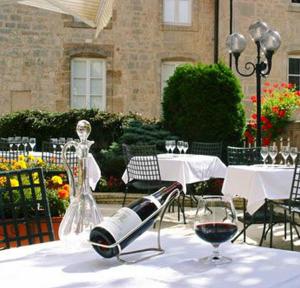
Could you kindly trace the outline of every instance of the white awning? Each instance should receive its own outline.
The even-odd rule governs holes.
[[[112,16],[112,12],[113,4],[114,0],[0,0],[0,5],[17,3],[27,5],[60,13],[71,15],[81,20],[81,21],[94,28],[97,28],[95,37],[97,37],[100,32],[109,22]]]

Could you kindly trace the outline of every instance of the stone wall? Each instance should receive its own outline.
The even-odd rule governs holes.
[[[73,21],[73,17],[22,5],[10,5],[0,6],[0,83],[1,87],[0,102],[0,114],[31,107],[53,111],[64,111],[70,108],[70,62],[72,57],[87,56],[105,58],[107,66],[107,105],[106,110],[113,112],[138,112],[146,116],[159,117],[161,113],[161,61],[182,61],[212,63],[214,54],[214,0],[193,0],[192,27],[184,27],[163,25],[162,16],[162,0],[116,0],[112,19],[108,27],[101,32],[98,38],[94,39],[95,30],[84,24]],[[287,58],[289,54],[300,54],[300,7],[291,4],[289,0],[265,0],[250,1],[246,0],[235,0],[234,5],[234,30],[247,35],[248,47],[241,57],[241,65],[250,60],[255,61],[255,47],[249,38],[248,27],[255,19],[263,19],[282,34],[282,47],[274,56],[272,72],[267,81],[276,82],[287,81]],[[225,46],[225,41],[229,31],[229,0],[220,0],[220,9],[219,58],[227,64],[229,58]],[[245,104],[250,111],[249,97],[255,94],[255,76],[248,78],[240,77],[246,97]]]

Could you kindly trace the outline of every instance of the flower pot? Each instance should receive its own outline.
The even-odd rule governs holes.
[[[29,245],[29,242],[27,238],[26,240],[27,234],[27,229],[25,221],[17,224],[17,229],[19,232],[19,237],[24,237],[25,239],[20,240],[21,242],[21,246],[25,245]],[[59,240],[58,233],[59,226],[61,222],[63,217],[52,217],[53,230],[54,234],[54,238],[55,240]],[[9,238],[15,238],[16,236],[16,230],[14,224],[7,224],[6,226],[6,230]],[[33,234],[37,234],[38,232],[38,225],[32,222],[30,223],[29,223],[28,227]],[[3,240],[4,236],[3,238],[4,233],[3,226],[0,226],[0,250],[3,245],[1,244],[1,240]],[[41,221],[41,231],[43,232],[47,232],[47,225],[45,221]],[[13,240],[14,241],[10,241],[10,247],[17,247],[17,241]],[[35,236],[33,240],[33,243],[40,243],[39,237]],[[49,237],[47,236],[43,236],[43,241],[45,242],[49,241]]]

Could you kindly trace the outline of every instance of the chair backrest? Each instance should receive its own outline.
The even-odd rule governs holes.
[[[290,207],[296,203],[294,202],[300,202],[300,153],[298,153],[298,155],[295,161],[295,165],[293,178],[291,187],[290,198]]]
[[[35,168],[33,169],[29,169],[0,172],[0,249],[1,249],[55,240],[54,239],[52,224],[48,200],[47,198],[43,175],[41,168]]]
[[[16,150],[16,147],[10,146],[12,145],[6,142],[0,142],[0,163],[11,163],[18,160],[18,156],[22,154],[27,154],[27,152],[23,153],[25,152],[21,150]]]
[[[206,155],[215,156],[221,158],[222,154],[222,142],[207,143],[205,142],[192,142],[189,149],[189,153],[192,154]]]
[[[55,147],[52,142],[43,141],[42,144],[42,160],[50,164],[59,165],[63,165],[62,152],[62,147],[59,143]],[[75,168],[78,164],[78,158],[76,154],[75,150],[73,147],[68,150],[67,155],[67,161],[70,167]]]
[[[123,150],[124,156],[127,166],[128,179],[132,180],[155,181],[161,181],[161,177],[157,155],[156,145],[127,145],[123,144]]]
[[[228,165],[249,165],[258,164],[262,163],[262,158],[260,154],[260,148],[258,147],[249,148],[228,146],[227,149],[227,159]]]

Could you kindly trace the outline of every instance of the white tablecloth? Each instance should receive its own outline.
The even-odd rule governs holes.
[[[161,176],[161,179],[167,181],[176,181],[180,182],[183,186],[184,193],[186,190],[186,185],[197,182],[207,180],[212,177],[217,178],[224,178],[226,173],[226,167],[224,163],[217,157],[213,156],[209,156],[188,154],[159,154],[158,157],[159,164]],[[121,179],[127,184],[128,180],[127,171],[125,171]]]
[[[202,288],[288,288],[299,288],[300,278],[300,252],[291,252],[282,250],[235,244],[227,244],[221,245],[221,252],[234,259],[232,263],[220,266],[201,266],[197,259],[211,253],[212,249],[210,245],[203,242],[191,231],[175,228],[162,230],[162,242],[166,250],[166,254],[132,265],[122,265],[115,259],[104,259],[91,249],[77,251],[72,253],[66,250],[60,241],[50,243],[34,245],[2,251],[0,253],[0,287],[63,288],[99,287],[112,288],[148,288],[163,288],[170,287],[187,288],[191,287]],[[155,232],[147,232],[133,243],[131,248],[139,248],[152,246],[155,241]]]
[[[223,184],[222,193],[226,195],[237,196],[245,197],[248,201],[247,206],[247,211],[252,214],[253,213],[264,204],[265,199],[289,199],[294,170],[292,167],[288,169],[284,168],[276,167],[254,165],[252,166],[229,166],[227,169],[227,173]]]

